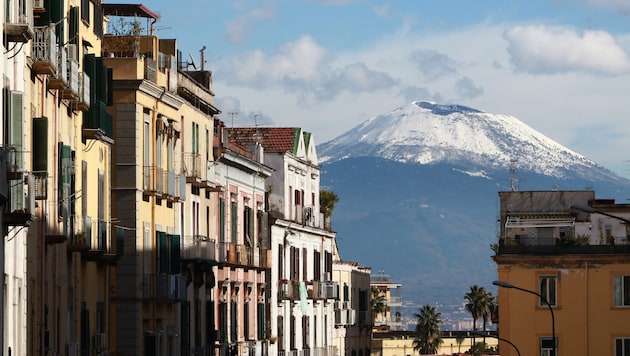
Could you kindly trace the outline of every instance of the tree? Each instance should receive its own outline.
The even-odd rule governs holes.
[[[473,331],[477,330],[476,322],[479,318],[483,318],[483,330],[486,331],[487,322],[491,315],[491,311],[495,301],[495,297],[483,287],[479,287],[477,284],[470,287],[470,292],[466,293],[465,298],[466,302],[465,309],[470,312],[473,319]]]
[[[473,319],[473,330],[477,331],[476,322],[479,318],[484,318],[484,332],[486,327],[486,324],[490,316],[490,312],[495,299],[491,292],[488,292],[484,287],[480,287],[477,285],[470,286],[470,291],[465,296],[466,304],[465,306],[466,310],[470,312]]]
[[[440,325],[442,324],[441,315],[433,306],[427,304],[420,308],[420,312],[414,315],[417,319],[415,331],[416,336],[413,342],[414,351],[419,351],[420,354],[435,354],[443,341],[440,335]]]
[[[370,303],[370,310],[372,313],[373,323],[375,317],[379,314],[385,313],[387,307],[386,298],[384,294],[375,286],[371,286]]]
[[[324,215],[325,218],[331,217],[336,204],[339,200],[338,196],[334,192],[326,190],[320,190],[320,210]]]
[[[467,353],[475,356],[479,356],[484,354],[487,350],[487,344],[484,342],[476,342],[468,351]]]

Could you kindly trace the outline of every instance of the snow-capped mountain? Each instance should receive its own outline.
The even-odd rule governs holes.
[[[379,157],[403,163],[435,164],[439,162],[498,169],[506,168],[515,164],[519,169],[557,177],[583,173],[597,166],[593,161],[561,145],[510,115],[497,115],[458,105],[443,105],[426,101],[416,101],[384,114],[373,117],[342,135],[318,147],[318,154],[322,162],[330,162],[350,157],[365,156]],[[607,172],[598,170],[597,174],[608,176]]]
[[[332,217],[332,226],[336,233],[342,259],[361,262],[376,271],[386,271],[394,281],[403,283],[402,300],[420,305],[428,303],[440,305],[440,312],[447,318],[458,318],[457,313],[470,286],[476,284],[495,292],[491,282],[496,279],[496,265],[492,262],[490,245],[497,242],[498,191],[515,190],[594,190],[597,198],[614,198],[623,203],[630,193],[630,182],[532,129],[512,116],[496,115],[457,105],[444,105],[423,101],[418,101],[371,119],[317,148],[322,167],[321,186],[338,194],[339,199]],[[403,311],[403,317],[415,314],[415,310]]]

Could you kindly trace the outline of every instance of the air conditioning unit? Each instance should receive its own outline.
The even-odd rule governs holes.
[[[45,0],[33,0],[33,8],[36,9],[43,9],[45,8],[44,1]]]
[[[94,348],[98,350],[102,350],[106,348],[107,346],[107,341],[106,334],[102,333],[98,333],[94,335],[94,340],[93,345],[94,343]]]

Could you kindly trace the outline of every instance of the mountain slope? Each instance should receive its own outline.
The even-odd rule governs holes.
[[[596,164],[580,154],[566,148],[531,128],[512,116],[506,115],[496,115],[457,105],[444,105],[423,101],[416,101],[387,113],[372,118],[342,135],[317,147],[321,162],[332,161],[360,155],[379,157],[406,163],[432,164],[438,162],[507,169],[512,162],[516,161],[519,169],[559,177],[565,177],[577,174],[597,175],[601,178],[618,180],[615,175],[601,167],[595,172],[591,170]]]
[[[373,273],[384,270],[395,281],[403,283],[403,300],[419,305],[428,303],[437,304],[446,319],[468,317],[466,313],[459,312],[464,295],[474,283],[495,291],[491,283],[496,277],[496,266],[491,259],[490,244],[497,242],[498,191],[510,190],[514,178],[518,179],[519,190],[595,190],[598,197],[625,199],[630,188],[630,182],[554,142],[511,117],[494,115],[459,106],[447,106],[415,101],[410,105],[373,118],[337,138],[318,147],[319,156],[326,162],[322,165],[322,188],[334,191],[340,198],[333,215],[333,228],[337,234],[342,259],[357,261],[372,268]],[[510,168],[513,159],[517,160],[519,171],[513,177]],[[417,309],[403,311],[403,317],[410,318]]]

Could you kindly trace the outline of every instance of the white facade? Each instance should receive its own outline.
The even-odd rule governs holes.
[[[0,216],[0,225],[3,229],[3,241],[0,245],[0,252],[4,256],[3,275],[3,292],[0,296],[0,302],[3,307],[0,313],[3,322],[0,328],[0,346],[2,346],[2,354],[7,355],[11,349],[11,355],[26,355],[27,311],[27,277],[26,273],[27,263],[27,237],[28,229],[21,226],[3,226]],[[27,68],[26,59],[31,53],[31,42],[25,39],[15,40],[3,41],[2,53],[0,65],[2,76],[3,92],[0,96],[0,106],[9,114],[3,125],[0,125],[0,137],[7,137],[11,131],[11,127],[8,122],[14,113],[22,116],[22,122],[27,122],[29,117],[28,103],[25,73]],[[32,32],[32,12],[31,1],[26,2],[26,8],[21,8],[22,1],[6,0],[1,7],[0,12],[3,39],[7,38],[8,33],[19,31],[18,27],[23,25]],[[5,151],[11,150],[12,138],[3,139],[2,146]],[[25,145],[30,145],[29,132],[22,131],[21,141]],[[26,147],[15,148],[22,152],[28,151]],[[12,162],[15,154],[11,154],[6,157]],[[5,128],[10,132],[1,132]],[[7,185],[12,185],[10,180]]]

